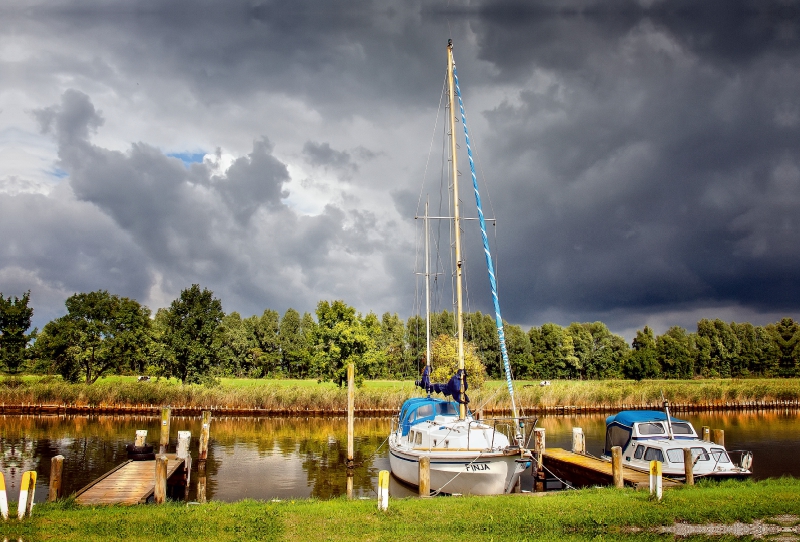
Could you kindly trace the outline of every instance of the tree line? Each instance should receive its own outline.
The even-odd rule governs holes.
[[[154,314],[135,300],[101,291],[74,294],[65,301],[66,314],[47,323],[42,330],[30,330],[33,309],[29,305],[30,291],[17,298],[0,294],[0,361],[7,373],[30,372],[61,375],[66,381],[91,383],[108,374],[141,374],[178,378],[184,383],[214,382],[218,377],[283,378],[315,378],[343,383],[347,363],[355,362],[359,378],[415,378],[426,359],[426,321],[419,315],[403,320],[395,313],[362,315],[343,301],[320,301],[314,315],[289,309],[282,315],[271,309],[245,319],[236,312],[225,314],[212,292],[195,284],[181,292],[177,299]],[[548,379],[669,378],[775,376],[800,376],[800,325],[789,317],[765,326],[700,319],[695,333],[676,326],[657,337],[648,326],[639,331],[630,345],[600,322],[560,325],[549,323],[525,331],[519,326],[506,323],[505,336],[513,373],[519,379]],[[475,311],[464,315],[465,338],[490,378],[502,377],[502,363],[494,317]],[[439,343],[434,352],[454,352],[447,344],[456,333],[454,314],[446,310],[431,315],[431,336]]]

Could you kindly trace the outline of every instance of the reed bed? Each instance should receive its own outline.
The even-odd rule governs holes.
[[[186,385],[168,381],[140,382],[119,380],[98,382],[91,385],[67,383],[53,377],[20,379],[4,377],[0,382],[0,402],[4,405],[50,405],[113,406],[168,405],[191,408],[233,408],[292,412],[310,410],[321,412],[339,413],[347,407],[347,391],[330,383],[266,380],[226,383],[218,386]],[[516,382],[517,403],[525,410],[567,406],[594,408],[659,404],[662,395],[672,403],[705,405],[746,404],[754,402],[799,401],[800,397],[800,379],[711,379],[707,380],[659,380],[638,382],[619,380],[593,381],[553,381],[550,385],[542,386],[537,382]],[[367,411],[396,409],[406,398],[422,394],[411,382],[369,382],[355,394],[356,410]],[[507,408],[510,402],[504,381],[491,381],[479,390],[469,390],[472,409],[497,410]]]

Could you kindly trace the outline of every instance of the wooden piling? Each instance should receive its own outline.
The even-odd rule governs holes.
[[[354,375],[355,371],[354,364],[350,363],[347,368],[348,390],[347,423],[347,468],[353,468],[354,464],[354,396],[355,392]]]
[[[347,499],[353,499],[353,487],[354,473],[352,469],[347,469],[346,488],[346,493]]]
[[[197,501],[202,504],[207,503],[206,492],[206,476],[203,470],[203,474],[198,475],[197,494]],[[203,460],[202,464],[206,463]],[[199,462],[198,468],[200,464]]]
[[[685,473],[685,485],[694,485],[694,480],[693,471],[694,461],[692,452],[690,448],[684,448],[683,450]]]
[[[419,459],[419,497],[430,497],[430,457],[424,456]]]
[[[572,452],[578,454],[585,454],[585,444],[584,435],[582,429],[577,427],[572,429]]]
[[[711,440],[712,442],[721,446],[724,446],[724,430],[720,429],[713,429],[711,432]]]
[[[170,420],[171,408],[168,406],[161,409],[161,430],[159,444],[159,453],[162,454],[167,453],[167,449],[169,444],[170,432]]]
[[[146,443],[146,439],[148,431],[146,430],[136,430],[136,434],[134,444],[134,446],[139,447],[143,447]]]
[[[709,426],[702,426],[702,432],[701,437],[703,441],[710,441],[710,430]]]
[[[178,431],[178,439],[176,449],[176,454],[178,458],[184,459],[189,456],[189,452],[191,437],[191,431]]]
[[[199,440],[198,465],[198,473],[204,475],[205,471],[210,434],[211,412],[207,410],[201,412],[201,430]]]
[[[155,466],[154,502],[157,504],[161,504],[165,502],[166,498],[167,484],[167,468],[168,460],[165,455],[160,455],[156,457]]]
[[[48,502],[53,502],[61,497],[62,479],[64,456],[58,455],[51,458],[51,467],[49,489]]]
[[[611,450],[612,452],[612,478],[614,487],[619,488],[624,488],[624,482],[622,460],[622,448],[619,446],[613,446]]]

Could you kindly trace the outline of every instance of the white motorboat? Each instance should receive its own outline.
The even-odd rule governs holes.
[[[649,472],[650,461],[656,460],[662,462],[662,472],[664,476],[681,480],[685,479],[684,448],[691,449],[693,461],[692,472],[695,479],[704,477],[745,479],[750,476],[753,456],[751,452],[743,450],[727,451],[724,446],[701,439],[690,422],[671,417],[668,408],[664,411],[623,411],[606,419],[606,435],[603,459],[610,461],[612,446],[619,446],[622,450],[622,462],[625,467],[644,472]]]

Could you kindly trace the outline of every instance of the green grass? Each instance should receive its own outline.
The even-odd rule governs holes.
[[[346,406],[346,389],[329,382],[319,383],[315,380],[223,379],[219,386],[183,385],[172,379],[138,383],[133,376],[113,376],[100,380],[92,385],[64,383],[59,377],[27,377],[18,378],[0,377],[0,402],[7,404],[70,404],[87,405],[142,404],[196,407],[227,407],[290,410],[343,410]],[[553,381],[551,386],[540,386],[538,382],[516,382],[517,404],[524,408],[558,406],[591,406],[604,405],[614,409],[623,405],[659,404],[662,391],[670,402],[695,404],[755,401],[800,400],[800,378],[788,379],[754,379],[660,380],[638,382],[622,380],[584,381]],[[356,409],[394,409],[407,398],[421,393],[411,381],[366,381],[356,394]],[[509,404],[505,381],[487,381],[482,390],[470,390],[471,407],[506,408]]]
[[[541,497],[524,495],[390,500],[388,512],[378,512],[375,501],[337,499],[329,501],[305,500],[277,502],[245,501],[227,504],[188,505],[181,503],[127,507],[78,507],[70,501],[35,506],[32,518],[0,524],[0,532],[8,537],[29,540],[91,541],[110,540],[213,540],[217,541],[250,540],[434,540],[438,542],[474,540],[666,540],[663,536],[645,532],[650,528],[682,522],[701,524],[710,522],[728,524],[738,521],[747,523],[783,514],[800,515],[800,480],[783,478],[756,482],[731,482],[704,484],[665,491],[662,502],[651,500],[647,492],[606,488],[554,493]],[[630,534],[632,527],[644,529],[644,533]]]

